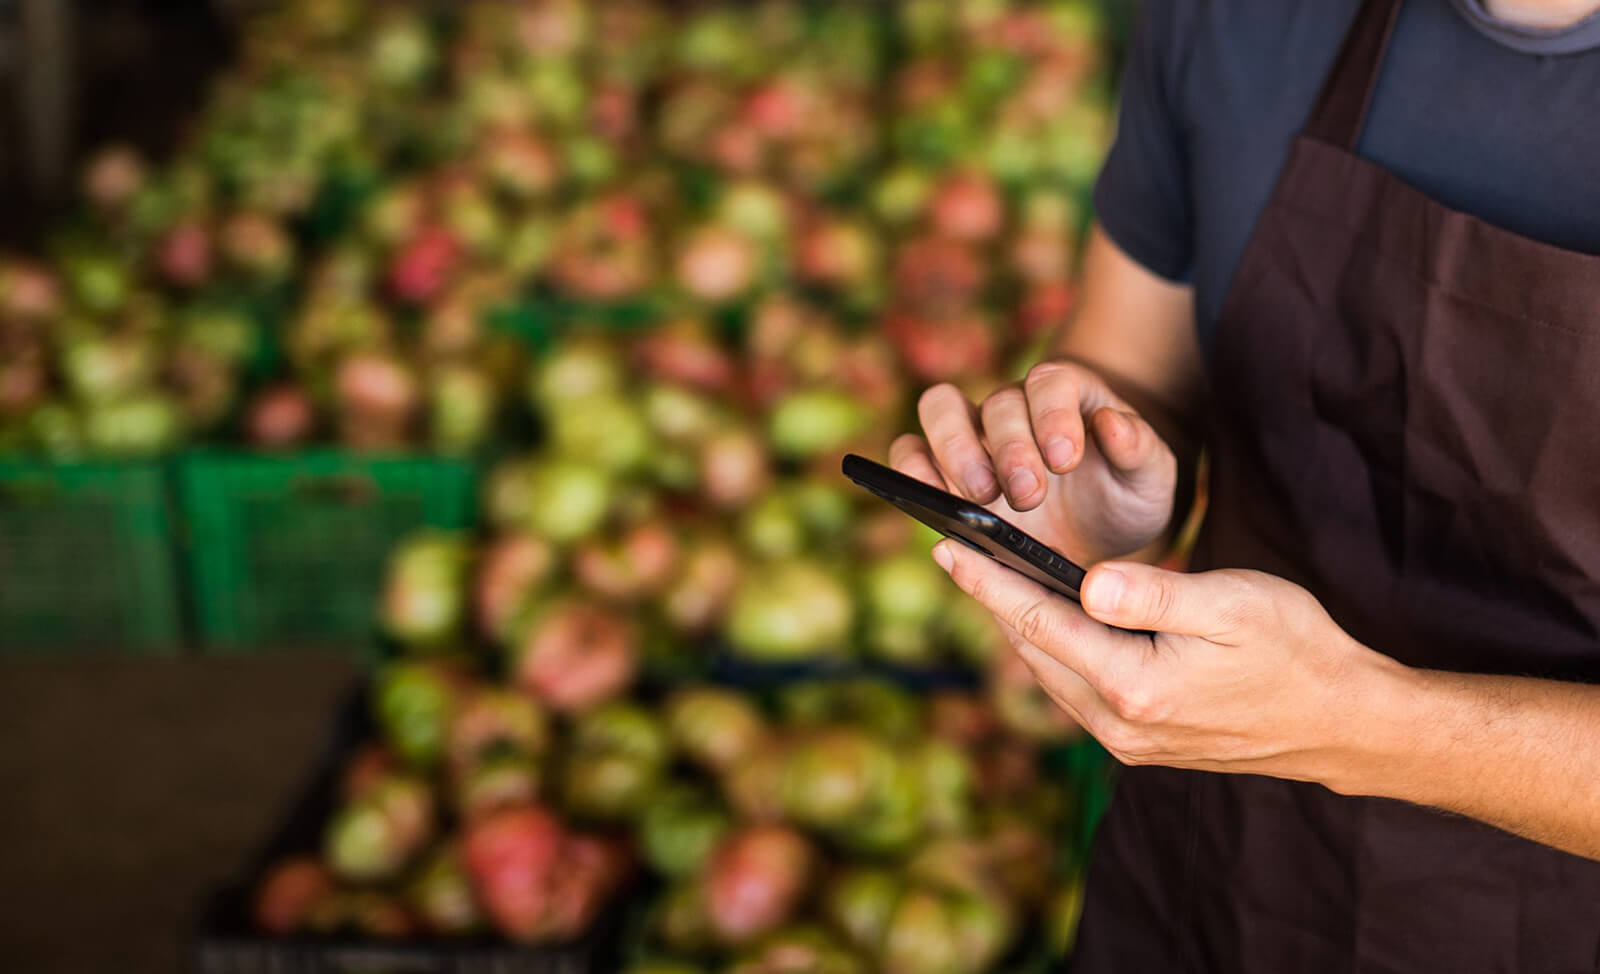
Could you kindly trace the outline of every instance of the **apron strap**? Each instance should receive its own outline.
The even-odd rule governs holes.
[[[1326,79],[1316,107],[1304,133],[1320,140],[1354,151],[1360,138],[1381,70],[1383,59],[1394,30],[1403,0],[1364,0]]]

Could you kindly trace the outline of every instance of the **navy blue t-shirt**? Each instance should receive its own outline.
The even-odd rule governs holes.
[[[1127,65],[1116,139],[1096,188],[1096,212],[1110,237],[1132,258],[1164,279],[1193,283],[1201,345],[1208,352],[1225,292],[1296,134],[1303,128],[1357,8],[1359,0],[1147,0]],[[1408,0],[1402,10],[1358,151],[1433,198],[1512,232],[1579,252],[1600,254],[1600,14],[1558,32],[1532,31],[1494,20],[1477,0]]]

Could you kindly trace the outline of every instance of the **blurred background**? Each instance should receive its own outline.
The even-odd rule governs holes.
[[[1072,311],[1091,186],[1112,133],[1117,65],[1133,11],[1127,0],[461,0],[0,0],[0,783],[0,962],[12,970],[837,972],[1048,971],[1070,950],[1087,848],[1113,779],[1111,762],[1042,696],[992,626],[930,563],[928,533],[838,476],[846,451],[881,457],[929,383],[953,381],[976,396],[1027,369]]]

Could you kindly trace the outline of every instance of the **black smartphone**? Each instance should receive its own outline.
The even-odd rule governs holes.
[[[1057,593],[1077,601],[1086,570],[983,507],[855,454],[844,457],[841,469],[846,477],[942,534],[980,552]]]

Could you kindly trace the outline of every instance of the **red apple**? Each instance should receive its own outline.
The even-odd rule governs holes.
[[[620,538],[611,541],[591,539],[580,544],[574,555],[573,568],[579,582],[596,595],[613,600],[630,601],[654,595],[667,585],[676,569],[679,555],[677,540],[672,531],[661,522],[646,522],[627,529]]]
[[[757,267],[757,253],[754,244],[742,235],[728,228],[713,224],[696,228],[680,246],[677,263],[677,277],[679,284],[693,297],[710,303],[730,300],[745,291],[753,281]]]
[[[807,840],[797,831],[782,825],[753,825],[723,841],[713,855],[706,878],[708,911],[713,932],[725,943],[745,944],[779,927],[790,917],[804,892],[812,870],[814,854]]]
[[[740,113],[743,123],[764,137],[776,139],[790,138],[798,134],[806,124],[814,100],[811,92],[798,79],[778,77],[761,84],[747,95]]]
[[[252,443],[262,447],[275,448],[290,446],[306,441],[313,432],[316,422],[315,408],[303,389],[294,384],[280,384],[262,390],[250,405],[245,422],[248,437]]]
[[[60,311],[62,297],[60,281],[52,271],[42,265],[26,261],[0,260],[0,320],[10,319],[26,321],[50,319]]]
[[[481,632],[493,639],[504,638],[509,624],[549,578],[555,567],[555,550],[547,540],[528,534],[504,533],[495,538],[481,554],[474,585],[474,601],[477,625]]]
[[[561,176],[558,156],[545,142],[522,128],[501,127],[487,136],[481,150],[483,165],[494,182],[518,198],[540,197],[550,192],[557,184]]]
[[[850,287],[870,281],[878,268],[878,241],[862,223],[841,218],[827,218],[809,227],[798,242],[795,255],[798,269],[803,276],[822,285],[837,287]]]
[[[264,214],[247,211],[233,215],[223,226],[220,233],[222,251],[232,265],[252,275],[268,278],[277,278],[287,274],[292,269],[293,255],[293,244],[283,226],[271,217]]]
[[[734,377],[734,364],[726,350],[719,344],[702,321],[691,318],[678,318],[651,331],[636,342],[633,348],[635,357],[645,372],[655,378],[712,391],[727,390]]]
[[[335,887],[333,877],[319,859],[311,856],[298,856],[282,860],[271,867],[257,888],[252,911],[257,928],[266,933],[285,937],[301,929],[310,913],[333,893]]]
[[[95,207],[103,211],[116,211],[122,209],[144,185],[146,178],[145,165],[138,152],[130,146],[113,146],[99,152],[86,166],[83,185],[85,195]]]
[[[659,600],[662,612],[675,629],[681,632],[696,632],[711,628],[720,620],[731,598],[741,567],[738,552],[729,544],[717,539],[692,541],[682,561],[682,568]]]
[[[172,283],[180,287],[196,287],[206,282],[210,275],[213,262],[213,251],[211,234],[204,224],[191,220],[178,224],[168,231],[159,244],[157,260],[162,274]]]
[[[976,255],[966,246],[956,241],[932,237],[922,237],[907,242],[900,247],[894,267],[894,292],[902,304],[933,313],[941,313],[952,307],[965,305],[984,286],[985,268]]]
[[[532,804],[496,811],[469,825],[462,841],[462,859],[481,905],[499,930],[515,940],[534,942],[551,938],[553,933],[550,915],[556,906],[552,901],[554,877],[560,868],[566,833],[560,821],[544,808]]]
[[[515,669],[517,684],[557,711],[570,713],[587,709],[620,694],[633,680],[637,663],[636,639],[627,622],[608,609],[582,603],[568,603],[552,607],[532,626],[520,644]]]
[[[444,289],[461,259],[461,245],[451,232],[439,227],[430,227],[422,230],[409,239],[393,257],[389,265],[388,278],[391,289],[401,300],[418,304],[428,302]]]
[[[988,178],[972,171],[953,176],[937,188],[932,203],[931,214],[933,225],[939,233],[952,239],[975,242],[982,242],[993,238],[1000,232],[1004,218],[1004,208],[998,192]]]
[[[1034,286],[1024,295],[1016,313],[1017,333],[1018,337],[1025,340],[1047,333],[1064,325],[1077,305],[1078,292],[1074,284],[1065,279],[1043,282]]]
[[[944,318],[924,317],[904,312],[892,314],[885,324],[885,331],[900,353],[910,371],[922,381],[934,383],[988,375],[992,372],[996,353],[995,339],[988,321],[977,312],[971,311]]]
[[[449,726],[447,748],[450,764],[459,771],[487,753],[500,748],[532,755],[541,753],[547,748],[550,737],[549,718],[543,709],[533,700],[516,690],[494,686],[482,686],[469,694],[452,716]]]
[[[734,427],[714,434],[706,439],[700,451],[700,483],[703,496],[713,506],[727,510],[741,508],[753,501],[769,484],[771,476],[771,458],[764,440],[754,432],[740,427]]]

